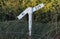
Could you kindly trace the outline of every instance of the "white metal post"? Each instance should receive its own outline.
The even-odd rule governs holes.
[[[29,18],[29,36],[31,36],[32,32],[31,34],[32,30],[32,19],[33,9],[32,7],[29,14],[28,12]]]
[[[29,36],[31,36],[32,24],[32,14],[29,14]]]

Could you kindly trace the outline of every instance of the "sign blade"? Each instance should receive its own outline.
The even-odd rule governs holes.
[[[42,3],[38,5],[33,8],[33,12],[34,12],[42,8],[43,6],[44,8],[44,4]]]
[[[19,19],[23,18],[27,13],[27,9],[26,9],[18,16],[16,17]]]

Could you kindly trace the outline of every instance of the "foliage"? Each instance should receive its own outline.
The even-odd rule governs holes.
[[[26,8],[31,6],[35,6],[40,3],[44,3],[45,5],[44,9],[42,10],[43,12],[47,12],[49,10],[53,10],[57,4],[58,6],[59,4],[58,9],[60,6],[60,0],[55,1],[57,0],[0,0],[0,7],[2,7],[2,9],[8,9],[16,11],[15,12],[19,9],[17,8],[23,8],[21,9]],[[44,10],[45,11],[43,11],[43,10]]]
[[[28,7],[33,7],[41,3],[44,3],[45,6],[43,6],[45,7],[34,13],[36,14],[33,15],[36,15],[40,13],[48,13],[49,10],[51,13],[56,13],[54,12],[60,13],[60,0],[0,0],[0,13],[4,13],[8,14],[6,13],[10,14],[8,13],[13,12],[14,15],[18,15],[19,14],[25,9]]]
[[[5,22],[0,22],[0,39],[28,39],[28,25],[27,25],[27,22],[24,21],[18,21],[18,20],[15,20],[15,21],[9,21],[7,22],[6,20]],[[58,38],[60,35],[58,32],[60,32],[60,22],[58,22],[57,26],[56,26],[56,23],[47,23],[47,24],[45,23],[44,24],[39,22],[35,22],[35,23],[34,22],[32,27],[32,39],[40,39],[41,38],[42,39],[43,38],[44,39],[54,38],[54,36],[57,36],[56,34],[59,34]],[[56,33],[57,30],[57,33]],[[19,24],[17,25],[17,24]],[[56,27],[57,27],[57,28]]]

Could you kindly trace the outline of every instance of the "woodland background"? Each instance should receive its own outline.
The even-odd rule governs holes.
[[[38,21],[47,17],[50,19],[51,16],[48,16],[55,13],[59,14],[58,15],[58,21],[60,18],[59,19],[60,13],[60,0],[0,0],[0,21],[13,20],[14,20],[18,17],[15,16],[18,16],[22,11],[28,7],[33,7],[41,3],[44,3],[45,6],[43,6],[45,7],[35,12],[34,13],[33,19],[36,21]],[[27,19],[27,16],[24,18]],[[47,16],[45,15],[50,14]],[[43,15],[43,16],[40,15],[44,14]],[[48,19],[47,18],[47,20],[48,20]]]

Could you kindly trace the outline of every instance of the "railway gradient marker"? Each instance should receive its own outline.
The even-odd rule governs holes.
[[[34,12],[44,7],[44,4],[42,3],[34,7],[30,7],[26,8],[19,16],[16,17],[20,20],[21,19],[27,14],[29,15],[29,19],[28,17],[29,21],[29,36],[31,36],[32,24],[32,16],[33,12]]]

